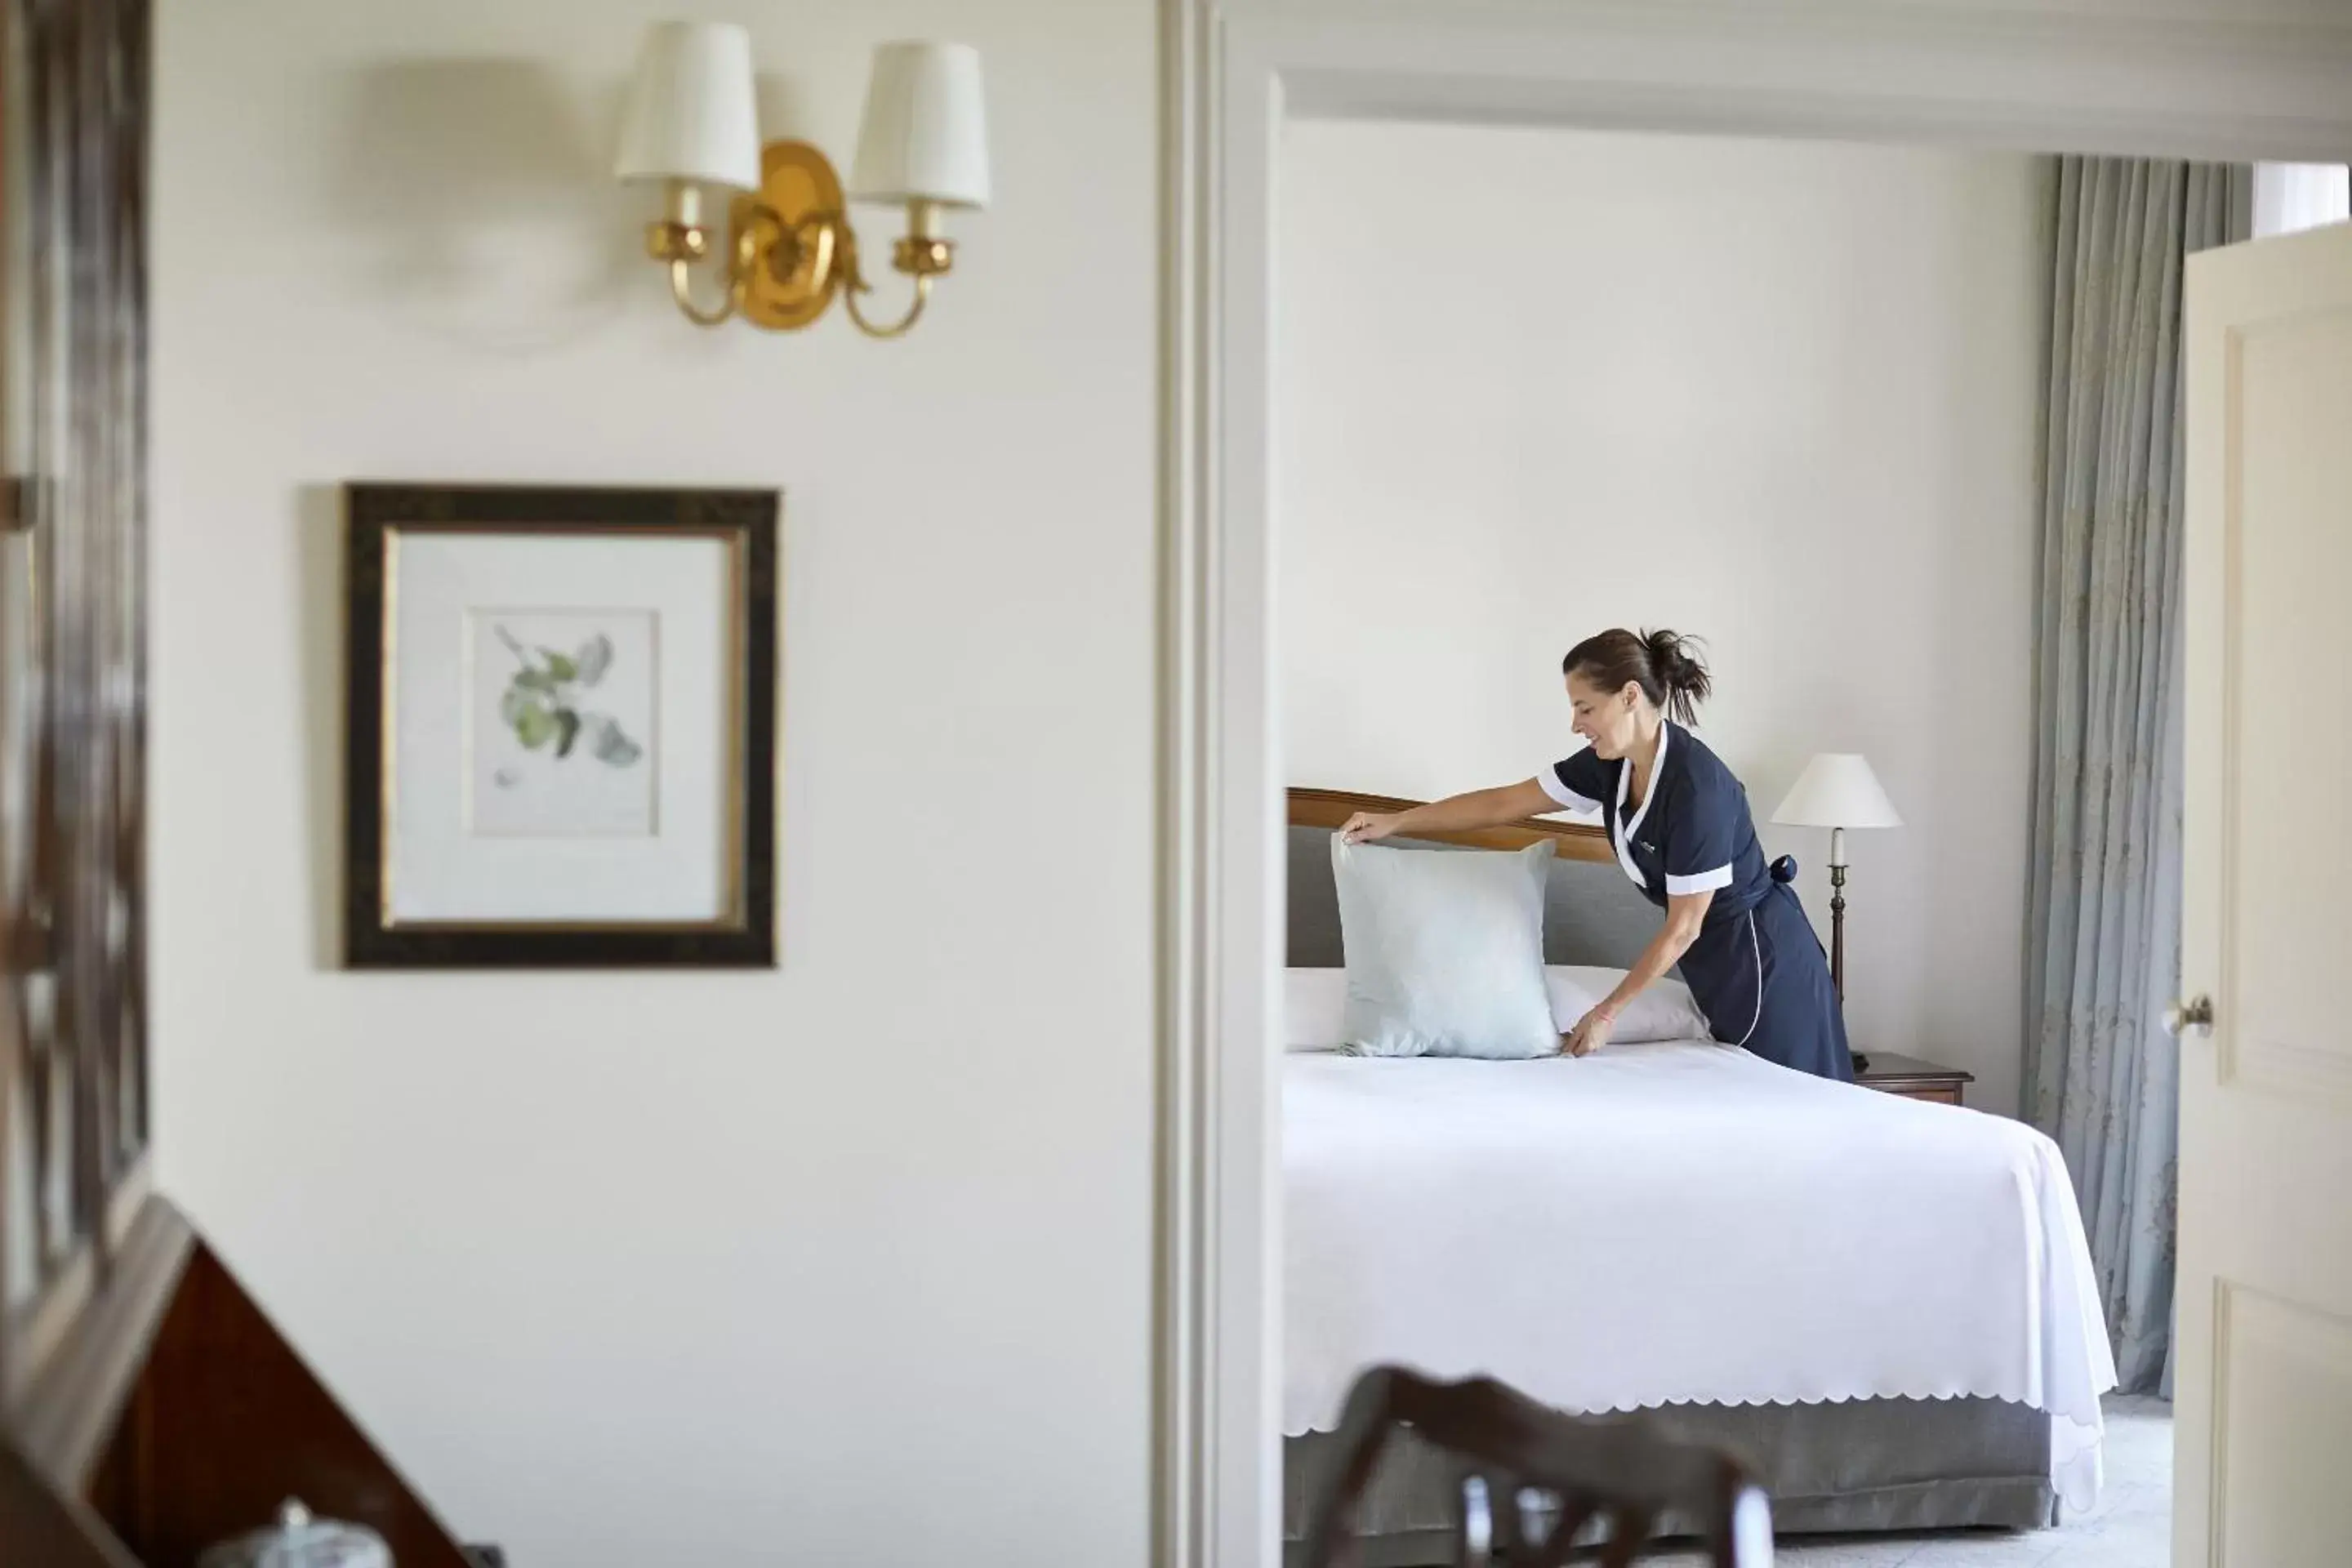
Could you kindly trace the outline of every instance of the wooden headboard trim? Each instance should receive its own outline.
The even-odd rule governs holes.
[[[1520,850],[1538,841],[1550,840],[1560,858],[1606,863],[1615,860],[1614,849],[1601,826],[1529,818],[1496,827],[1460,832],[1424,832],[1412,834],[1413,839],[1504,851]],[[1287,790],[1287,820],[1291,826],[1338,829],[1357,811],[1387,814],[1403,811],[1423,802],[1347,791],[1294,787]]]

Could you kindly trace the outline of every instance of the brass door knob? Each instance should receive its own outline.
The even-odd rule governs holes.
[[[2168,1032],[2176,1036],[2210,1033],[2214,1021],[2214,1007],[2209,995],[2200,994],[2186,1003],[2176,1001],[2166,1008],[2165,1024]]]

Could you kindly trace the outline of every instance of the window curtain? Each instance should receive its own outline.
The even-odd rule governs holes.
[[[2030,934],[2026,965],[2026,1114],[2061,1147],[2077,1190],[2124,1388],[2169,1393],[2178,1104],[2178,1052],[2161,1020],[2179,974],[2181,784],[2180,676],[2183,468],[2179,364],[2183,261],[2188,254],[2246,234],[2252,213],[2251,171],[2224,164],[2065,157],[2053,169],[2042,480]]]

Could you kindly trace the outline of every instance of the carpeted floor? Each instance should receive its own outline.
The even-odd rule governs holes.
[[[1779,1543],[1775,1562],[1794,1568],[2161,1568],[2169,1562],[2172,1428],[2170,1405],[2150,1398],[2117,1395],[2106,1400],[2105,1485],[2097,1508],[2050,1530],[2018,1533],[1978,1531],[1863,1537],[1788,1538]],[[1704,1560],[1687,1553],[1671,1552],[1640,1561],[1664,1568],[1691,1568]]]

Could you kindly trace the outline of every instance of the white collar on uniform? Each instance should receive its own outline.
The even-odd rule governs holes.
[[[1615,849],[1620,865],[1637,888],[1646,889],[1647,881],[1630,854],[1630,841],[1659,793],[1673,724],[1662,720],[1649,787],[1629,823],[1624,817],[1624,806],[1633,766],[1629,756],[1621,764],[1616,793],[1615,810],[1611,814],[1615,830]]]

